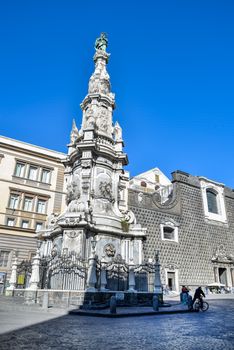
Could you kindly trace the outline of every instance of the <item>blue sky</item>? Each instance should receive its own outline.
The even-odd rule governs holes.
[[[55,0],[13,1],[9,0],[0,4],[0,26],[1,44],[0,67],[0,134],[6,136],[66,153],[73,116],[80,127],[82,117],[79,105],[87,93],[88,80],[93,70],[94,41],[101,31],[108,32],[110,59],[108,68],[112,84],[112,90],[116,95],[117,108],[114,113],[114,121],[118,120],[123,129],[125,148],[130,160],[128,168],[132,176],[158,166],[169,178],[171,172],[178,169],[196,175],[201,175],[224,183],[234,189],[234,149],[233,145],[234,125],[234,107],[233,103],[234,89],[234,1],[184,0],[146,0],[90,1]]]

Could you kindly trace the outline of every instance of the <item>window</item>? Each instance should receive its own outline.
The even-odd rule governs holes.
[[[37,179],[38,168],[34,166],[31,166],[30,164],[28,175],[28,179],[36,181]]]
[[[203,205],[205,220],[207,223],[214,224],[216,220],[217,221],[227,224],[227,218],[225,204],[225,200],[224,185],[213,181],[203,177],[199,177],[201,187],[201,191],[203,203]]]
[[[45,183],[49,183],[50,181],[50,170],[46,169],[42,169],[41,182]]]
[[[13,194],[10,195],[9,207],[12,209],[17,209],[19,204],[19,195]]]
[[[159,174],[155,174],[155,182],[158,183],[160,182],[160,179]]]
[[[46,200],[38,199],[37,206],[37,211],[38,213],[45,214],[46,208]]]
[[[217,196],[217,192],[216,194],[212,189],[207,189],[206,192],[207,197],[208,211],[212,213],[218,214]]]
[[[0,266],[3,267],[7,267],[10,254],[10,252],[8,251],[1,250],[0,253]]]
[[[24,205],[23,210],[28,211],[32,211],[33,198],[29,197],[25,197],[24,200]]]
[[[26,178],[33,181],[39,181],[43,183],[50,184],[52,170],[54,169],[50,168],[47,168],[45,164],[45,166],[38,164],[32,164],[28,163],[23,160],[16,160],[15,170],[14,172],[14,176],[20,177],[25,179]]]
[[[43,225],[44,224],[40,222],[36,222],[35,230],[38,231],[40,231],[42,229]]]
[[[163,233],[164,239],[173,240],[175,239],[175,230],[174,228],[165,226],[164,228],[163,226]]]
[[[23,228],[27,228],[25,229],[29,228],[29,221],[25,220],[22,220],[21,227]]]
[[[162,240],[169,241],[177,242],[178,244],[178,228],[179,224],[174,220],[172,219],[169,219],[162,221],[160,225],[161,237]]]
[[[140,183],[141,187],[145,187],[146,189],[147,185],[145,181],[141,181],[141,185]]]
[[[15,172],[15,176],[22,177],[24,177],[25,164],[20,162],[17,162],[16,165]]]
[[[15,219],[13,218],[7,218],[7,226],[14,226],[15,222]]]

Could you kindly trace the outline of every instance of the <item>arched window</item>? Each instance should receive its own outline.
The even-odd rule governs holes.
[[[141,181],[141,187],[145,187],[146,189],[147,185],[145,181]]]
[[[218,208],[217,197],[217,193],[211,189],[207,189],[206,192],[207,197],[208,211],[212,213],[217,214],[219,213]]]

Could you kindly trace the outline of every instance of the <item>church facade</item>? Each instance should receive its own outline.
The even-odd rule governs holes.
[[[154,169],[146,174],[137,175],[138,183],[132,179],[129,191],[129,204],[137,219],[142,225],[147,227],[147,238],[144,243],[144,256],[146,260],[152,260],[155,249],[160,250],[161,276],[163,285],[167,289],[178,292],[182,285],[188,285],[192,289],[200,285],[204,287],[210,284],[220,283],[229,288],[234,286],[234,191],[221,184],[203,177],[197,177],[181,171],[172,172],[172,181],[160,186],[159,169]],[[165,197],[165,191],[169,198]]]

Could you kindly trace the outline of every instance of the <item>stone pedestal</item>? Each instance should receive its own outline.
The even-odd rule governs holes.
[[[12,262],[12,267],[11,276],[9,282],[10,286],[6,288],[5,295],[8,296],[13,296],[14,292],[15,287],[16,289],[17,281],[17,269],[18,261],[16,256],[13,263]]]
[[[107,289],[106,288],[107,282],[106,275],[106,271],[105,264],[102,262],[100,277],[100,291],[104,291],[102,292],[109,290]]]
[[[96,241],[92,239],[91,244],[92,249],[91,256],[88,260],[88,269],[87,284],[86,291],[90,292],[94,292],[96,291],[96,287],[95,287],[97,282],[96,269],[96,258],[95,253]]]
[[[29,282],[29,286],[28,290],[36,291],[38,289],[38,285],[40,281],[40,259],[40,252],[38,248],[36,256],[33,257],[32,268],[32,272],[31,277]]]
[[[155,273],[154,288],[154,292],[158,294],[162,294],[162,287],[160,273],[159,255],[159,254],[158,250],[157,252],[156,250],[155,259]]]
[[[128,292],[136,292],[135,287],[135,278],[134,265],[130,264],[129,267],[129,287]]]

